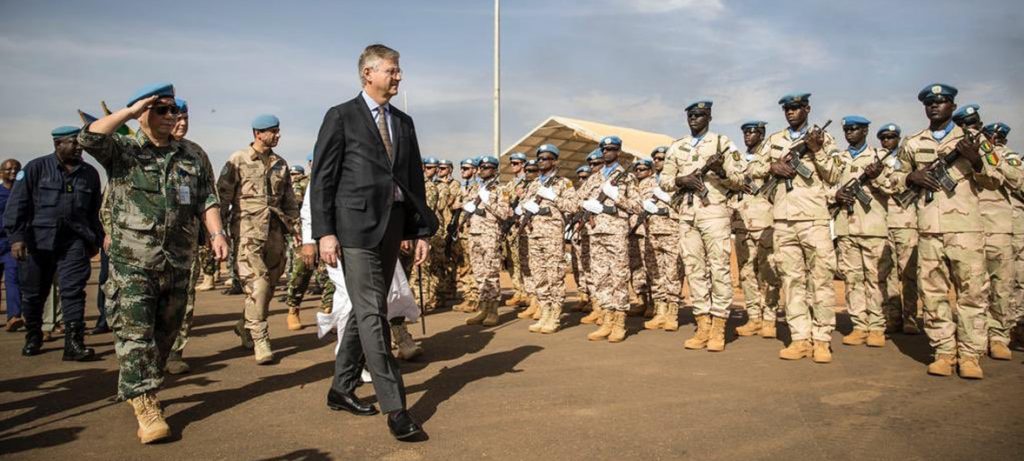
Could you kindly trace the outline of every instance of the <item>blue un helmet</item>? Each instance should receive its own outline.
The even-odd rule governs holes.
[[[600,148],[594,150],[586,157],[586,161],[588,164],[594,162],[602,162],[603,153]]]
[[[496,168],[499,164],[499,161],[497,157],[490,155],[482,155],[478,157],[478,166],[490,165]]]
[[[517,161],[526,162],[527,160],[527,155],[521,152],[514,152],[509,155],[509,161]]]
[[[537,148],[536,153],[538,156],[542,153],[546,152],[550,153],[554,155],[556,159],[559,157],[560,153],[559,149],[555,145],[551,144],[543,144]]]
[[[877,132],[876,136],[880,138],[889,133],[894,133],[898,138],[901,134],[901,130],[899,126],[893,123],[888,123],[882,125]]]
[[[305,174],[305,169],[303,166],[299,165],[292,165],[290,168],[290,172],[292,173]]]
[[[623,143],[619,136],[612,135],[610,136],[606,136],[601,139],[599,143],[599,149],[604,150],[605,147],[612,145],[616,146],[621,148]]]

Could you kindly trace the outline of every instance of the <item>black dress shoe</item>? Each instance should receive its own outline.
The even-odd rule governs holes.
[[[387,421],[388,426],[393,436],[399,440],[408,440],[423,435],[422,427],[414,421],[407,411],[403,409],[388,414]]]
[[[359,416],[370,416],[378,414],[378,412],[374,405],[365,403],[359,400],[355,395],[343,393],[330,389],[327,398],[327,406],[331,409],[336,411],[343,410]]]
[[[109,333],[112,331],[108,324],[101,324],[96,326],[88,332],[88,335],[96,335]]]

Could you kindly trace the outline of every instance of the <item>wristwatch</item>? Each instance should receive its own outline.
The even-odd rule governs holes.
[[[211,234],[210,237],[211,240],[217,236],[219,236],[217,235],[224,236],[226,240],[227,238],[227,232],[223,229],[220,230]]]

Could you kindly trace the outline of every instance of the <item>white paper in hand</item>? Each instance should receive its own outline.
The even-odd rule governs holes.
[[[603,212],[603,207],[600,203],[593,199],[588,199],[581,204],[584,209],[594,214],[599,214]]]
[[[642,202],[643,209],[649,213],[654,214],[658,212],[658,207],[651,199],[647,199]]]
[[[617,201],[619,197],[619,192],[617,187],[612,185],[610,182],[605,182],[602,186],[602,192],[613,201]]]

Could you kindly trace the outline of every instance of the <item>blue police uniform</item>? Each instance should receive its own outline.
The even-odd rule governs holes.
[[[9,321],[13,318],[21,317],[21,297],[18,282],[17,269],[18,265],[10,250],[10,242],[6,232],[3,228],[3,216],[0,212],[0,265],[3,269],[2,274],[6,290],[6,296],[7,316]],[[0,185],[0,211],[5,209],[12,190]]]

